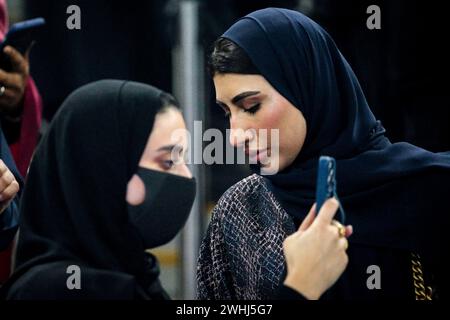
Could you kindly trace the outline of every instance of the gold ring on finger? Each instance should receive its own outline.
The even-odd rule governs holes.
[[[342,224],[335,220],[332,220],[332,225],[336,226],[338,229],[339,238],[340,237],[345,237],[346,233],[346,229]]]

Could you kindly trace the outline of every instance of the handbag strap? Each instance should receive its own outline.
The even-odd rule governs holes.
[[[411,252],[412,271],[414,288],[415,296],[415,300],[432,300],[433,291],[431,286],[426,286],[425,283],[423,269],[420,257],[418,254],[412,253]]]

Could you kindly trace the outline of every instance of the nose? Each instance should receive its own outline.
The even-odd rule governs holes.
[[[253,139],[255,134],[254,134],[253,130],[235,120],[230,120],[230,144],[234,147],[241,147]]]
[[[185,177],[188,178],[192,178],[192,174],[190,170],[186,164],[183,164],[181,168],[181,170],[180,174]]]

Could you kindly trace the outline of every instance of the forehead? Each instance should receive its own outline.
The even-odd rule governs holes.
[[[159,114],[158,113],[155,119],[152,131],[150,135],[149,140],[150,144],[158,144],[159,141],[170,141],[172,133],[179,130],[177,129],[185,129],[186,127],[182,115],[180,111],[173,108],[170,108]]]
[[[164,146],[174,144],[179,144],[184,146],[187,142],[187,133],[185,124],[181,112],[175,109],[171,108],[156,116],[152,130],[147,142],[143,157],[150,156],[161,147]]]

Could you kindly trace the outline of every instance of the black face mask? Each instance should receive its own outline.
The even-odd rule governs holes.
[[[134,226],[138,229],[146,249],[153,248],[164,244],[172,240],[175,236],[183,227],[189,215],[196,193],[196,184],[194,178],[187,178],[176,175],[139,167],[137,174],[142,180],[146,189],[144,202],[142,204],[135,206],[128,204],[128,211],[130,219]]]

